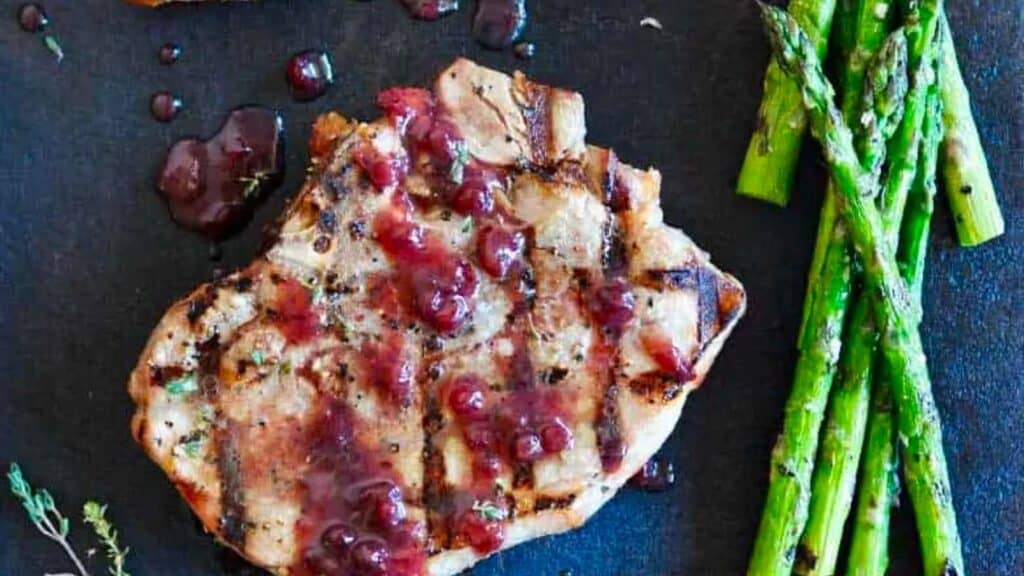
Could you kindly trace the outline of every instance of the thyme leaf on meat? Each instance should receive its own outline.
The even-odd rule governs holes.
[[[198,380],[195,373],[189,373],[181,377],[171,381],[166,384],[165,389],[167,393],[173,396],[179,396],[197,391],[198,389]]]

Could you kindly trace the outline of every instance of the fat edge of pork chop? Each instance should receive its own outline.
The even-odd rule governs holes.
[[[458,60],[438,77],[433,94],[419,89],[388,89],[378,99],[387,117],[367,125],[350,122],[335,113],[322,116],[312,131],[310,177],[279,221],[275,242],[247,268],[194,291],[170,309],[153,333],[128,384],[136,406],[132,433],[154,461],[163,468],[209,531],[249,560],[278,574],[456,574],[495,551],[581,525],[656,452],[675,426],[688,393],[698,386],[745,307],[745,295],[736,279],[718,271],[681,231],[664,226],[659,205],[660,174],[623,165],[612,151],[584,145],[583,101],[578,94],[537,84]]]

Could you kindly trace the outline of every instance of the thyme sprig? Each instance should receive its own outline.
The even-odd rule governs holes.
[[[125,562],[129,551],[128,547],[121,548],[118,539],[118,535],[112,524],[107,519],[105,515],[107,507],[94,501],[87,501],[83,507],[83,517],[85,522],[91,526],[105,548],[109,565],[108,570],[112,576],[131,576],[124,568]]]
[[[12,463],[7,474],[11,492],[20,500],[30,519],[40,533],[60,545],[74,564],[81,576],[89,576],[88,572],[70,545],[68,538],[70,522],[56,507],[54,500],[48,491],[44,489],[34,491],[23,475],[20,468],[16,463]]]

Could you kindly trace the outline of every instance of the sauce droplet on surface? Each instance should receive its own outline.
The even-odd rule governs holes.
[[[165,44],[159,49],[158,56],[160,63],[164,65],[172,65],[180,59],[182,53],[182,49],[178,44],[171,42]]]
[[[536,55],[536,47],[534,43],[530,42],[519,42],[514,45],[513,52],[516,57],[523,60],[530,60]]]
[[[645,491],[654,492],[664,491],[671,487],[675,482],[675,470],[674,465],[670,462],[664,462],[657,457],[653,457],[645,463],[643,467],[630,479],[629,484],[634,487]]]
[[[170,122],[176,117],[183,107],[183,103],[181,99],[167,92],[158,92],[151,97],[150,110],[153,118],[161,122]]]
[[[511,46],[521,35],[526,26],[527,14],[525,0],[478,0],[472,26],[472,35],[477,42],[485,47],[498,50]]]
[[[23,31],[34,33],[42,30],[50,23],[42,6],[35,3],[26,3],[19,7],[17,15],[19,26]]]
[[[318,50],[306,50],[293,55],[289,60],[286,67],[286,79],[292,96],[296,101],[305,102],[315,100],[324,94],[334,81],[333,70],[328,53]]]
[[[173,219],[182,226],[214,240],[222,239],[241,228],[251,215],[255,205],[281,182],[283,175],[284,146],[282,117],[275,111],[256,106],[237,109],[231,112],[217,134],[207,140],[185,139],[174,144],[169,150],[157,180],[157,190],[167,201]]]
[[[447,15],[459,9],[459,4],[458,0],[401,0],[414,18],[431,21]]]

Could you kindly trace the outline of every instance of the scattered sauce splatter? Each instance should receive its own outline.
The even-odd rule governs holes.
[[[181,225],[214,240],[222,239],[241,228],[248,220],[256,204],[280,183],[283,176],[283,120],[277,112],[261,107],[244,107],[232,111],[218,132],[208,140],[184,139],[171,146],[159,173],[156,190],[167,200],[172,217]]]
[[[296,101],[305,102],[314,100],[325,94],[334,81],[333,68],[328,54],[320,50],[305,50],[294,55],[290,58],[286,66],[286,80],[292,96]]]
[[[180,98],[168,92],[158,92],[151,97],[150,106],[151,115],[157,120],[165,123],[173,120],[183,108],[183,103]]]
[[[473,38],[481,45],[488,48],[498,50],[509,47],[520,38],[527,22],[527,13],[525,0],[477,0],[472,27]]]
[[[647,461],[641,469],[630,479],[629,484],[634,487],[649,492],[657,492],[669,489],[675,482],[675,469],[673,463],[664,461],[657,457],[654,457]]]
[[[182,54],[182,48],[177,43],[169,42],[161,46],[158,52],[158,59],[161,64],[169,66],[177,62],[180,58]]]
[[[17,17],[20,28],[26,32],[35,33],[44,29],[48,26],[49,22],[48,18],[42,6],[35,3],[27,3],[20,6],[17,13]]]

